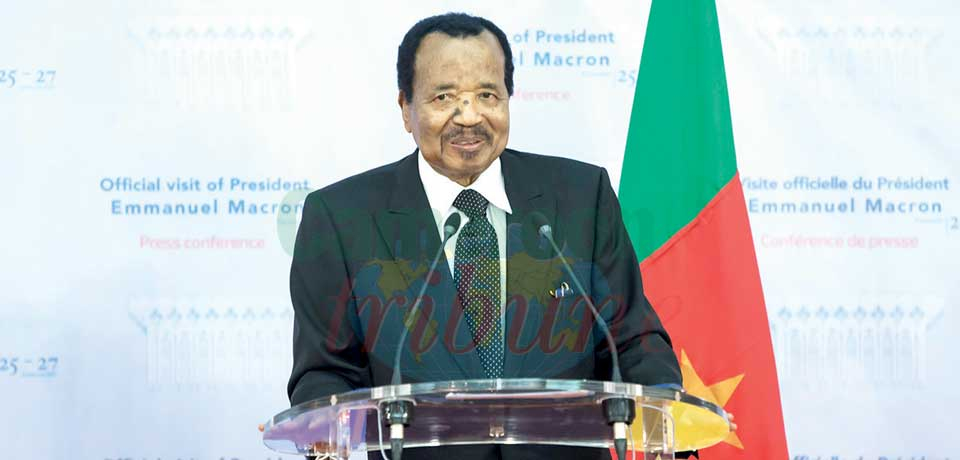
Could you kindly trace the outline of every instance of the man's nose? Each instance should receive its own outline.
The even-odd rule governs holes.
[[[480,123],[481,118],[476,101],[466,97],[458,100],[458,107],[453,121],[458,124],[466,126],[472,126]]]

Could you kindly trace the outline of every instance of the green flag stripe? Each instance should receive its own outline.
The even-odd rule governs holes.
[[[619,194],[624,218],[639,260],[643,260],[695,217],[709,201],[736,173],[736,164],[728,97],[716,10],[714,0],[654,0],[651,8],[632,110],[619,189]]]

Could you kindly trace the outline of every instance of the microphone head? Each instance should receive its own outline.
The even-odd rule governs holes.
[[[538,211],[534,211],[530,213],[533,224],[537,228],[538,234],[544,237],[548,238],[552,238],[552,228],[547,219],[543,214]]]
[[[461,217],[459,213],[453,212],[447,219],[444,224],[444,239],[448,238],[457,232],[461,224]]]

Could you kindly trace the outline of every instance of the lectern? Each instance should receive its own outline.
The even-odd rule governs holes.
[[[720,407],[681,391],[633,384],[582,380],[498,379],[494,380],[469,380],[393,385],[356,390],[303,403],[279,413],[264,425],[263,441],[267,447],[281,453],[315,456],[318,460],[333,459],[365,458],[368,451],[380,451],[389,459],[389,427],[385,423],[384,408],[392,401],[408,401],[413,409],[404,434],[403,449],[429,449],[435,446],[479,444],[541,444],[608,448],[613,446],[613,434],[601,408],[605,399],[632,398],[636,404],[636,414],[629,431],[628,447],[633,452],[627,458],[672,460],[675,452],[706,448],[721,441],[729,434],[731,427],[727,413]]]

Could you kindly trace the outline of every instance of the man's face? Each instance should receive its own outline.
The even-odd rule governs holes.
[[[438,172],[462,185],[469,185],[500,155],[506,146],[509,132],[509,99],[504,81],[504,55],[495,36],[487,30],[476,36],[456,38],[435,31],[423,37],[415,57],[412,101],[407,102],[402,90],[399,97],[405,128],[412,134],[425,160]]]

